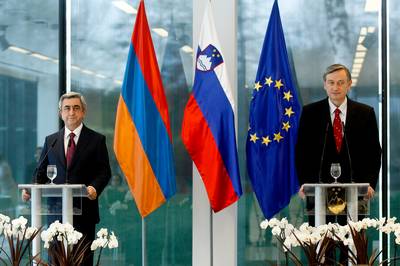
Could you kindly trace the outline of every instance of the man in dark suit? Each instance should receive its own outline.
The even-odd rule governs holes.
[[[344,66],[337,63],[328,67],[323,77],[325,89],[328,97],[320,101],[304,106],[302,112],[298,132],[298,139],[296,149],[296,165],[300,186],[300,195],[304,194],[303,183],[331,183],[335,180],[330,176],[330,167],[332,163],[341,163],[341,175],[337,181],[342,183],[355,182],[362,182],[369,183],[368,197],[372,197],[378,180],[381,162],[381,150],[378,129],[374,109],[367,105],[349,99],[347,95],[352,83],[350,71]],[[335,132],[339,131],[337,136],[335,140]],[[334,130],[334,124],[339,125]]]
[[[341,174],[337,182],[344,183],[369,183],[367,198],[373,197],[379,174],[381,162],[381,150],[378,129],[374,109],[367,105],[349,99],[347,95],[352,83],[350,71],[343,65],[335,64],[328,67],[323,75],[324,87],[328,97],[320,101],[304,106],[300,119],[296,149],[296,165],[300,186],[299,195],[304,198],[304,183],[330,183],[334,181],[330,173],[331,163],[339,163],[341,167]],[[331,215],[327,217],[327,222],[337,222],[344,225],[347,221],[346,216],[335,216]],[[340,261],[345,263],[345,254],[341,252]],[[309,217],[312,225],[314,217]],[[312,204],[308,203],[307,209]]]
[[[54,183],[59,184],[67,183],[76,184],[85,184],[87,188],[87,197],[82,199],[82,215],[74,215],[74,227],[85,236],[86,241],[92,242],[95,238],[95,225],[100,221],[99,214],[98,197],[107,184],[111,176],[108,154],[104,136],[86,127],[83,123],[87,108],[85,100],[81,94],[74,92],[70,92],[61,96],[59,103],[59,113],[66,126],[59,131],[46,137],[41,157],[39,161],[42,165],[38,165],[38,171],[34,178],[33,182],[38,183],[46,183],[49,181],[46,175],[47,165],[57,165],[57,176],[54,180]],[[93,265],[93,254],[89,248],[86,260],[83,265]],[[24,190],[22,196],[25,200],[29,199],[29,194]],[[47,154],[47,158],[43,157]]]

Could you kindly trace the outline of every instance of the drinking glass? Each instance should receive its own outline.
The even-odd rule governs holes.
[[[334,183],[338,183],[337,180],[340,177],[341,173],[341,167],[339,163],[332,163],[330,168],[330,172],[331,176],[335,179]]]
[[[56,178],[57,174],[57,169],[56,165],[48,165],[47,168],[47,177],[51,180],[50,184],[54,184],[53,181]]]

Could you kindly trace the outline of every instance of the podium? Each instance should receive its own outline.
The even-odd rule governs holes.
[[[308,215],[315,215],[315,226],[326,224],[326,215],[347,215],[354,221],[358,221],[358,215],[369,215],[369,201],[365,200],[368,190],[369,183],[333,183],[329,184],[317,183],[306,183],[304,186],[304,192],[308,201],[314,203],[314,209],[308,210]]]
[[[39,229],[42,225],[42,221],[41,216],[48,215],[62,215],[62,223],[68,223],[73,224],[73,215],[81,215],[82,197],[86,197],[86,186],[82,184],[19,184],[17,188],[30,190],[31,194],[31,225]],[[45,205],[46,198],[61,199],[62,202],[61,211],[53,206]],[[41,240],[39,235],[32,241],[32,254],[36,255],[40,252]]]

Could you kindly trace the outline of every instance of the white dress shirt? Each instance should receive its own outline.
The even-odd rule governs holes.
[[[347,97],[346,97],[342,104],[338,107],[335,106],[330,99],[328,99],[330,110],[331,121],[333,125],[333,123],[335,115],[335,111],[337,107],[341,111],[340,114],[340,118],[343,124],[345,125],[346,123],[347,105]]]
[[[70,136],[69,136],[71,132],[73,132],[75,135],[74,140],[75,144],[77,144],[83,127],[83,123],[81,123],[76,129],[72,131],[68,129],[68,128],[65,127],[64,138],[64,148],[65,154],[66,156],[68,145],[68,144]]]

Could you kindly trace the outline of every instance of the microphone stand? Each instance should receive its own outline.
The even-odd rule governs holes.
[[[33,183],[35,184],[38,184],[38,174],[39,168],[40,168],[47,157],[49,153],[54,147],[57,142],[57,139],[54,139],[54,140],[50,146],[49,148],[44,155],[39,161],[34,171],[33,179]],[[30,194],[30,193],[27,189],[23,189],[24,192],[25,190],[25,193]]]
[[[326,127],[325,132],[323,146],[322,151],[320,164],[318,176],[318,182],[321,183],[322,183],[322,170],[324,157],[326,146],[327,137],[328,133],[329,126],[329,122],[328,121]]]
[[[348,143],[347,137],[346,134],[344,122],[342,122],[343,136],[344,141],[345,141],[347,153],[348,158],[349,162],[350,174],[350,182],[353,183],[354,183],[353,173],[352,162],[349,148]]]
[[[66,160],[65,175],[65,184],[68,184],[68,164]],[[70,139],[69,138],[67,150],[69,149],[71,145],[71,141],[74,141]]]
[[[54,147],[57,142],[57,137],[52,143],[49,148],[46,152],[44,156],[41,159],[37,165],[35,169],[33,177],[34,177],[34,184],[38,184],[38,179],[37,181],[38,175],[39,168],[40,168],[47,157],[49,153]]]

